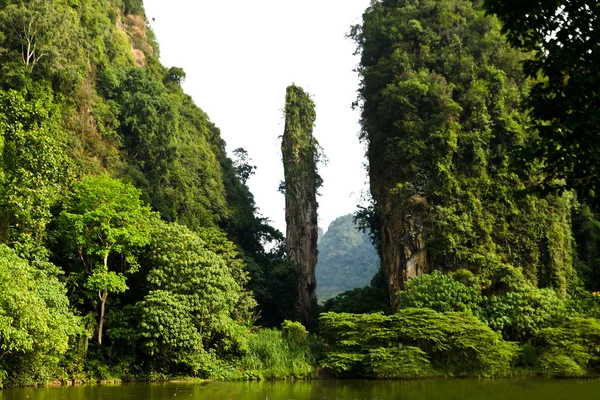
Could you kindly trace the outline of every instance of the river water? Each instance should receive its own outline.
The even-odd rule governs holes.
[[[193,384],[183,383],[102,385],[67,387],[29,388],[0,390],[0,399],[5,400],[163,400],[191,399],[240,400],[320,400],[398,400],[501,400],[559,400],[600,399],[600,381],[566,380],[557,381],[545,380],[458,380],[389,381],[346,381],[324,380],[308,382],[213,382]]]

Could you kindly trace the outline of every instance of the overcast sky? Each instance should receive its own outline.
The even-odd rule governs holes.
[[[146,14],[160,44],[160,59],[164,65],[182,67],[187,75],[183,88],[220,129],[229,154],[238,147],[245,147],[257,168],[256,173],[248,182],[262,215],[269,218],[278,229],[285,233],[284,198],[277,190],[283,175],[280,146],[284,125],[283,111],[286,87],[293,83],[302,87],[311,94],[316,105],[317,118],[314,133],[330,162],[319,169],[324,181],[319,200],[319,225],[325,229],[337,217],[355,211],[361,193],[367,186],[363,145],[358,142],[359,112],[351,109],[358,86],[358,76],[353,70],[358,63],[358,57],[353,55],[355,44],[345,37],[351,25],[360,23],[362,12],[369,6],[370,0],[258,0],[254,1],[238,0],[223,1],[215,0],[144,0]]]

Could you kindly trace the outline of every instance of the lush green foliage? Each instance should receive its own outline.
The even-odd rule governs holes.
[[[65,200],[64,208],[59,217],[59,226],[58,235],[72,255],[80,260],[81,268],[78,274],[91,299],[99,297],[98,314],[98,344],[102,343],[105,306],[109,293],[122,293],[128,289],[125,275],[136,272],[139,266],[133,251],[149,243],[150,226],[157,218],[152,215],[149,207],[143,205],[139,198],[139,189],[102,174],[97,177],[88,177],[74,185],[72,191]],[[110,255],[120,256],[120,261],[108,263]]]
[[[451,275],[443,275],[437,272],[416,277],[407,282],[404,290],[398,293],[400,308],[428,308],[440,312],[459,311],[477,316],[494,330],[502,334],[505,340],[528,342],[532,340],[537,332],[541,329],[560,324],[567,314],[567,304],[553,289],[540,289],[535,287],[524,278],[520,270],[510,267],[503,267],[496,270],[491,280],[482,282],[468,271],[460,271]]]
[[[248,353],[241,358],[235,369],[226,374],[223,378],[232,379],[260,380],[267,379],[303,379],[315,377],[316,363],[314,354],[315,340],[309,336],[304,326],[299,323],[286,320],[282,325],[282,330],[270,329],[261,329],[250,336]]]
[[[211,249],[214,245],[208,245],[201,235],[195,234],[185,227],[174,224],[160,224],[153,233],[149,251],[143,258],[148,269],[148,293],[136,306],[139,313],[139,324],[137,331],[140,337],[142,350],[150,356],[153,368],[164,371],[178,371],[195,375],[208,375],[211,365],[206,361],[242,355],[247,349],[247,336],[250,322],[247,318],[253,304],[249,302],[243,289],[236,277],[235,265]]]
[[[279,255],[268,259],[266,264],[260,266],[255,263],[247,265],[251,272],[252,276],[249,286],[252,290],[259,305],[259,317],[258,322],[260,326],[275,327],[281,324],[285,319],[297,319],[297,293],[299,272],[297,264]]]
[[[317,165],[322,152],[313,134],[313,127],[316,117],[314,102],[306,92],[301,88],[292,84],[286,89],[285,110],[285,126],[281,145],[284,176],[283,190],[285,194],[286,248],[290,260],[298,265],[298,302],[296,307],[299,319],[308,326],[311,306],[315,301],[316,280],[315,273],[318,252],[317,247],[318,236],[316,192],[323,182],[317,170]]]
[[[507,340],[513,340],[528,341],[540,329],[551,326],[564,319],[566,312],[565,302],[551,289],[538,289],[526,286],[515,291],[511,291],[498,296],[485,297],[483,305],[484,311],[483,319],[487,322],[490,327],[502,333]]]
[[[43,84],[32,84],[20,90],[0,91],[0,191],[0,207],[2,211],[0,218],[0,237],[4,242],[21,241],[32,241],[38,244],[42,244],[45,234],[45,229],[52,217],[50,210],[57,200],[67,180],[69,163],[66,148],[67,140],[59,109],[54,102],[55,97],[49,87]]]
[[[404,290],[398,294],[398,302],[400,308],[429,308],[439,312],[462,312],[471,313],[478,315],[481,313],[480,306],[482,299],[480,292],[480,288],[474,285],[467,286],[457,281],[451,276],[447,275],[443,275],[437,271],[432,272],[434,273],[419,276],[406,282]]]
[[[86,325],[69,344],[69,353],[48,349],[47,355],[74,379],[127,379],[152,373],[165,375],[180,373],[208,375],[215,364],[243,355],[247,349],[247,330],[263,308],[277,307],[267,317],[280,324],[287,303],[272,299],[255,311],[256,303],[248,287],[251,273],[257,275],[256,291],[271,292],[271,287],[288,280],[289,268],[282,268],[277,279],[275,270],[286,263],[284,254],[266,252],[262,244],[282,236],[260,217],[246,183],[251,172],[228,158],[218,129],[180,88],[186,73],[179,67],[164,68],[158,61],[158,47],[152,32],[147,26],[141,0],[0,1],[0,244],[20,249],[51,248],[53,262],[63,270],[72,318],[80,314]],[[46,361],[35,362],[15,374],[7,367],[10,382],[23,382],[61,377],[57,369],[48,372]],[[94,328],[98,333],[102,346],[86,343]],[[187,226],[158,224],[158,210],[162,219]],[[159,271],[169,269],[173,274],[161,277]],[[178,240],[186,251],[177,253]],[[29,290],[27,285],[14,290]]]
[[[255,169],[247,152],[238,148],[230,160],[218,129],[180,88],[187,74],[179,67],[163,67],[158,60],[158,44],[145,18],[142,0],[0,0],[0,385],[42,383],[54,379],[79,381],[187,376],[246,379],[314,378],[322,346],[296,319],[300,294],[306,324],[319,310],[313,298],[316,233],[316,191],[322,183],[316,169],[321,150],[312,134],[315,104],[301,88],[291,85],[286,94],[286,124],[282,146],[286,180],[282,186],[288,198],[288,242],[260,216],[247,184]],[[579,198],[595,198],[594,143],[589,142],[597,122],[597,41],[580,38],[598,9],[570,1],[518,4],[509,15],[525,12],[527,18],[512,18],[504,28],[513,44],[535,51],[527,55],[509,49],[500,33],[500,22],[465,0],[385,0],[373,2],[353,36],[359,43],[363,123],[374,203],[358,212],[383,258],[384,268],[367,287],[351,290],[325,302],[324,310],[364,314],[324,313],[320,329],[327,348],[322,365],[341,376],[404,378],[435,376],[503,376],[523,370],[559,377],[577,377],[598,374],[599,324],[600,298],[584,290],[598,290],[597,206],[577,205],[571,193],[540,199],[519,193],[528,187],[562,185],[584,189]],[[349,253],[351,248],[369,248],[346,217],[321,240],[322,259],[364,285],[368,276],[351,267],[373,264]],[[513,150],[544,145],[520,175],[511,169]],[[574,221],[579,282],[570,269],[572,249],[569,212],[572,204],[577,206]],[[565,23],[549,13],[562,4],[568,11]],[[539,34],[555,28],[557,36],[543,44]],[[504,3],[488,0],[505,20]],[[422,275],[436,268],[451,274]],[[251,325],[280,326],[281,330],[255,328]],[[527,75],[521,72],[520,60],[527,60]]]
[[[426,308],[420,309],[408,308],[390,316],[386,316],[380,313],[363,315],[327,313],[321,315],[320,322],[321,335],[326,343],[326,353],[322,365],[339,375],[407,378],[424,377],[436,375],[471,376],[501,376],[509,373],[511,363],[516,355],[516,345],[506,342],[486,325],[474,316],[460,313],[440,313]],[[393,365],[401,365],[397,370]]]
[[[518,195],[526,186],[540,179],[539,168],[530,170],[526,177],[519,177],[511,168],[512,151],[533,141],[536,134],[527,115],[520,110],[529,89],[529,82],[521,71],[520,62],[525,56],[509,47],[500,32],[500,22],[469,1],[407,0],[386,0],[372,3],[363,16],[363,24],[352,31],[362,60],[359,69],[361,80],[359,104],[362,108],[363,139],[367,144],[371,190],[380,224],[382,264],[393,295],[408,278],[434,269],[455,270],[464,267],[484,276],[501,264],[509,264],[523,269],[526,277],[539,286],[565,290],[571,273],[570,196],[542,199]]]
[[[566,320],[562,325],[541,330],[536,336],[536,343],[539,347],[540,354],[538,360],[538,368],[544,375],[555,377],[579,377],[586,376],[590,371],[598,372],[598,346],[600,342],[600,324],[597,319],[574,317]]]
[[[64,285],[58,281],[59,271],[57,267],[37,257],[31,262],[19,257],[15,251],[2,244],[0,251],[0,387],[4,384],[43,383],[56,376],[65,377],[65,373],[58,364],[62,355],[68,351],[72,340],[83,333],[78,320],[71,312]]]
[[[369,241],[368,233],[361,233],[354,224],[352,215],[345,215],[334,220],[318,243],[319,256],[316,269],[316,278],[318,283],[316,293],[321,302],[344,291],[367,286],[379,268],[379,258],[374,247]]]
[[[579,274],[586,289],[594,292],[600,290],[600,223],[598,215],[592,208],[584,204],[579,204],[574,208],[573,219],[573,232],[575,244],[574,259],[574,265]]]
[[[489,12],[497,15],[503,23],[502,32],[506,34],[509,43],[513,46],[533,53],[532,59],[526,61],[524,70],[535,83],[527,102],[540,134],[539,140],[530,145],[523,155],[527,162],[542,160],[546,176],[540,186],[544,189],[563,190],[565,182],[568,188],[577,189],[580,198],[598,202],[599,166],[597,133],[600,127],[600,94],[597,89],[600,84],[600,34],[597,28],[600,15],[600,4],[596,1],[560,0],[535,0],[524,2],[512,0],[483,0],[484,6]]]

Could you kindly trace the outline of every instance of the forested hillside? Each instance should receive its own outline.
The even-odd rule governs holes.
[[[317,296],[320,302],[328,299],[342,292],[356,288],[368,286],[371,280],[379,269],[379,258],[375,249],[371,242],[367,233],[360,232],[354,223],[352,215],[345,215],[338,218],[332,222],[318,244],[319,252],[316,274],[318,284],[317,289]]]
[[[286,264],[276,243],[272,254],[264,251],[261,241],[281,241],[283,236],[259,217],[246,181],[253,170],[243,149],[238,149],[236,161],[228,158],[218,129],[180,88],[186,74],[180,67],[166,68],[158,62],[159,46],[146,21],[141,0],[0,1],[0,277],[0,347],[0,384],[41,383],[53,378],[80,380],[171,374],[205,375],[221,361],[243,353],[248,345],[248,330],[257,317],[278,325],[287,314],[292,318],[294,301],[272,301],[272,284],[284,290],[295,285],[295,268]],[[256,277],[249,287],[249,273]]]

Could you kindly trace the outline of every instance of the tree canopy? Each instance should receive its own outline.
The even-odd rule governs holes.
[[[497,0],[483,0],[484,7],[491,14],[496,14],[503,24],[502,30],[511,45],[530,53],[534,56],[524,62],[524,72],[535,82],[527,100],[526,105],[534,119],[539,138],[524,148],[522,155],[529,164],[541,162],[545,175],[538,187],[546,192],[567,189],[576,189],[580,198],[597,203],[600,172],[600,162],[597,136],[600,131],[600,34],[597,27],[600,23],[600,4],[596,1],[558,0],[501,1]]]

